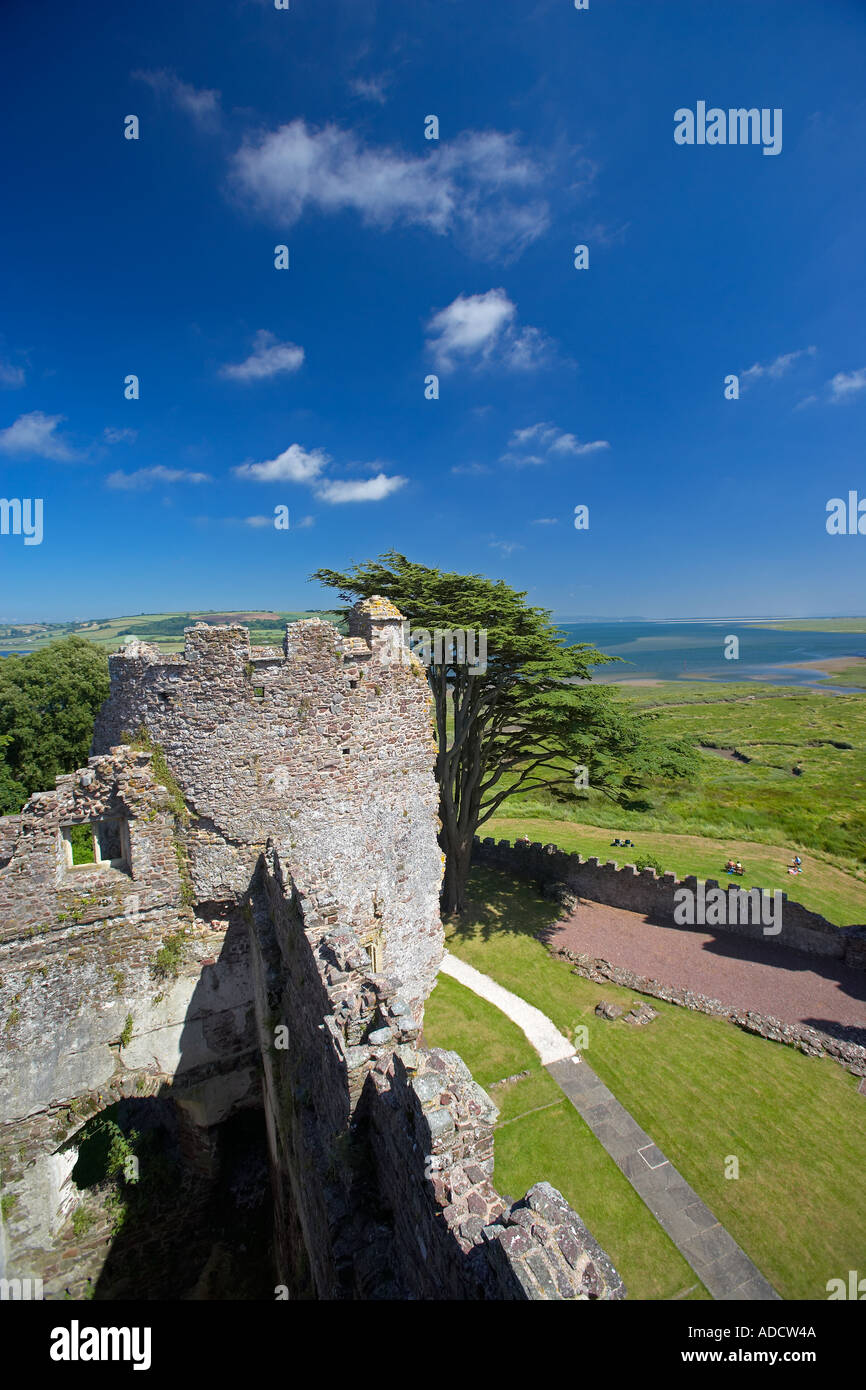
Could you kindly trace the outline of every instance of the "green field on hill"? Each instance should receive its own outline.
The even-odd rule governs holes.
[[[285,624],[307,618],[319,617],[338,622],[336,613],[317,609],[303,611],[241,610],[237,611],[217,610],[129,615],[115,618],[91,619],[79,622],[46,624],[32,623],[0,623],[0,652],[37,651],[52,641],[75,634],[114,651],[125,636],[133,636],[166,652],[183,651],[184,628],[200,621],[212,624],[239,623],[250,628],[252,645],[278,645],[283,641]]]
[[[641,852],[655,855],[667,870],[723,879],[726,859],[739,858],[746,868],[748,885],[780,889],[840,926],[866,922],[866,696],[859,694],[827,695],[800,688],[702,682],[663,682],[653,686],[620,687],[621,697],[655,716],[659,735],[691,742],[701,752],[697,777],[682,785],[657,780],[626,809],[614,805],[599,792],[515,796],[505,801],[500,814],[480,828],[479,834],[513,839],[520,835],[625,863]],[[625,835],[635,841],[637,851],[611,850],[611,839]],[[785,868],[797,852],[805,862],[803,875],[789,877]]]

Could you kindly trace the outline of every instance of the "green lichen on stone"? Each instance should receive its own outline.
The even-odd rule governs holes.
[[[136,751],[151,753],[151,768],[155,780],[161,784],[169,794],[169,806],[176,819],[185,825],[189,823],[190,815],[180,787],[170,770],[162,746],[153,741],[148,730],[142,724],[133,738],[123,738]]]
[[[187,937],[186,931],[182,929],[165,939],[161,948],[156,956],[153,968],[158,978],[177,978],[183,958],[183,950]]]
[[[128,1013],[122,1030],[119,1039],[121,1050],[127,1048],[132,1037],[134,1024],[132,1014]]]
[[[96,1220],[96,1216],[94,1212],[81,1204],[75,1211],[72,1216],[72,1228],[75,1235],[80,1236],[84,1235],[94,1224]]]

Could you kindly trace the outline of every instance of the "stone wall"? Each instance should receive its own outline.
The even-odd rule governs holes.
[[[8,1271],[12,1277],[43,1277],[49,1298],[98,1278],[106,1253],[105,1232],[96,1230],[82,1249],[69,1235],[69,1218],[79,1198],[69,1178],[77,1155],[63,1145],[91,1116],[122,1098],[172,1097],[194,1127],[216,1126],[238,1107],[261,1103],[250,1003],[247,935],[203,909],[196,915],[185,902],[182,831],[169,805],[169,794],[152,776],[151,755],[122,747],[89,760],[87,767],[57,780],[57,790],[32,796],[19,817],[6,818],[15,831],[9,859],[0,872],[0,1168],[7,1213],[3,1227]],[[107,815],[126,824],[128,861],[124,869],[107,864],[68,867],[61,828],[71,824],[86,825]],[[177,965],[163,976],[156,970],[158,953],[170,941],[176,942]],[[63,1247],[75,1253],[61,1260]]]
[[[226,900],[246,891],[258,855],[269,836],[290,850],[293,872],[298,880],[317,883],[375,952],[378,966],[400,976],[406,999],[419,1020],[444,950],[437,900],[443,862],[435,836],[438,798],[434,775],[430,694],[424,669],[405,644],[402,615],[387,601],[375,598],[356,605],[348,638],[318,618],[288,625],[282,650],[250,647],[248,628],[198,625],[187,630],[184,656],[166,656],[135,641],[110,658],[111,692],[96,722],[94,752],[103,752],[143,726],[163,751],[191,812],[190,867],[198,900]]]
[[[456,1054],[418,1047],[418,1027],[394,980],[371,973],[358,934],[315,892],[301,893],[281,863],[280,852],[271,847],[260,863],[249,899],[253,923],[253,970],[272,1163],[276,1176],[279,1277],[293,1295],[304,1292],[326,1298],[466,1299],[611,1299],[625,1296],[619,1276],[577,1216],[554,1188],[538,1183],[522,1201],[508,1205],[493,1187],[493,1125],[499,1113]]]
[[[698,879],[690,875],[679,881],[671,871],[658,875],[651,867],[640,871],[629,863],[621,867],[612,861],[602,864],[598,858],[566,853],[553,844],[475,838],[473,849],[473,862],[488,864],[542,884],[562,884],[577,895],[602,904],[640,913],[656,921],[673,921],[676,889],[687,888],[697,894]],[[866,969],[866,926],[836,927],[821,916],[790,900],[782,893],[781,930],[777,935],[765,935],[760,922],[730,922],[712,929],[752,937],[765,942],[839,960],[855,968]],[[706,888],[719,887],[717,880],[706,880]],[[736,888],[745,888],[745,880],[737,880]]]

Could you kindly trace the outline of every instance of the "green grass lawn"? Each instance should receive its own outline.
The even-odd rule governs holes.
[[[866,1234],[866,1190],[862,1181],[862,1157],[866,1144],[866,1098],[857,1094],[857,1079],[830,1059],[815,1059],[744,1032],[730,1023],[653,1000],[660,1017],[642,1030],[597,1018],[593,1008],[602,997],[626,1005],[637,996],[612,984],[587,982],[551,956],[536,935],[554,924],[558,909],[523,883],[490,869],[474,872],[469,909],[459,923],[448,927],[448,949],[546,1013],[565,1034],[582,1024],[590,1030],[586,1059],[662,1149],[785,1299],[826,1299],[826,1282],[862,1265]],[[579,1163],[567,1188],[574,1139],[565,1139],[552,1110],[540,1110],[497,1133],[497,1183],[509,1191],[543,1176],[560,1187],[615,1259],[614,1240],[592,1215],[590,1183],[581,1190]],[[724,1178],[728,1157],[739,1159],[739,1179]],[[473,1066],[472,1042],[464,1037],[464,1056]],[[543,1174],[536,1168],[542,1154],[547,1164],[559,1157]],[[525,1144],[519,1128],[527,1124]],[[566,1147],[559,1153],[557,1135]]]
[[[707,1291],[563,1093],[544,1069],[521,1031],[500,1011],[446,975],[440,977],[426,1008],[424,1031],[426,1045],[458,1050],[483,1087],[528,1068],[530,1076],[505,1086],[495,1086],[490,1092],[501,1113],[495,1136],[495,1185],[510,1200],[519,1200],[534,1183],[545,1180],[561,1191],[608,1253],[624,1280],[630,1299],[710,1298]]]
[[[797,876],[787,875],[786,866],[792,858],[792,850],[736,838],[718,840],[629,827],[628,836],[636,842],[634,850],[611,847],[612,829],[566,821],[501,817],[493,819],[482,828],[482,834],[513,841],[520,835],[527,835],[531,841],[555,844],[564,851],[599,857],[601,862],[632,863],[642,853],[652,854],[664,868],[681,878],[691,873],[701,879],[713,878],[726,885],[729,880],[722,867],[728,858],[739,859],[747,873],[736,881],[740,887],[759,887],[771,892],[779,888],[793,899],[839,926],[866,924],[866,884],[821,859],[806,858],[804,872]]]

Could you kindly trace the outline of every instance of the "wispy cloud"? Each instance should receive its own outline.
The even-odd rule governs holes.
[[[489,547],[497,549],[507,556],[515,551],[525,549],[523,545],[519,543],[493,540],[489,542]]]
[[[537,518],[530,523],[533,525],[553,525],[558,524],[558,518]]]
[[[491,470],[488,466],[478,462],[473,462],[468,464],[451,466],[450,472],[455,475],[464,475],[473,476],[490,474]]]
[[[280,343],[274,334],[266,330],[261,330],[255,335],[253,352],[244,361],[234,364],[226,364],[220,368],[220,375],[231,380],[246,382],[266,380],[278,375],[298,371],[304,361],[304,348],[289,342]]]
[[[5,360],[0,360],[0,386],[9,389],[17,389],[25,385],[26,379],[26,374],[24,369]]]
[[[866,389],[866,367],[848,373],[838,372],[828,383],[832,404],[850,400],[855,396]]]
[[[111,444],[115,444],[125,442],[134,442],[137,437],[137,431],[130,428],[120,428],[106,427],[103,432],[103,438],[106,443]]]
[[[434,313],[427,325],[427,348],[441,372],[451,372],[460,362],[476,366],[484,366],[494,362],[515,370],[536,370],[552,356],[553,345],[535,327],[517,327],[517,308],[502,288],[496,288],[482,294],[460,295],[446,307]]]
[[[438,235],[452,234],[477,256],[488,259],[517,256],[546,230],[549,223],[549,208],[543,196],[545,166],[522,150],[514,134],[469,131],[422,154],[408,153],[391,146],[364,144],[355,133],[331,124],[317,130],[300,118],[271,132],[247,140],[231,159],[229,184],[241,201],[259,213],[291,226],[310,210],[331,215],[352,209],[369,225],[385,229],[397,225],[422,227]]]
[[[613,227],[607,224],[596,222],[586,228],[585,232],[575,240],[575,244],[584,243],[588,245],[591,250],[594,245],[600,245],[606,247],[623,243],[631,222],[626,222],[617,227]]]
[[[740,382],[741,388],[747,386],[764,377],[774,380],[781,379],[796,361],[804,356],[814,356],[817,351],[815,345],[803,349],[781,355],[768,364],[755,363],[752,367],[740,373]]]
[[[217,128],[221,122],[220,91],[213,89],[198,89],[180,79],[171,69],[139,70],[132,73],[132,78],[147,83],[158,96],[191,117],[201,130],[211,131]]]
[[[500,461],[519,467],[542,464],[554,456],[580,456],[611,448],[608,440],[582,442],[572,433],[564,432],[551,423],[540,422],[533,425],[513,431]]]
[[[325,482],[316,489],[316,496],[322,501],[335,504],[340,503],[382,500],[403,487],[409,481],[404,477],[397,475],[389,476],[380,472],[377,476],[364,480],[337,480]]]
[[[80,453],[72,448],[58,433],[58,426],[67,418],[61,415],[50,416],[40,411],[35,411],[20,416],[13,424],[0,432],[0,452],[10,456],[35,457],[58,461],[70,461],[80,457]]]
[[[384,105],[387,99],[386,94],[386,89],[390,79],[385,73],[381,75],[365,78],[358,78],[351,81],[350,86],[351,90],[359,97],[379,105]]]
[[[199,485],[213,481],[212,477],[207,473],[178,469],[172,469],[159,464],[152,467],[140,469],[129,473],[118,470],[108,475],[105,482],[108,487],[117,490],[148,490],[158,484],[170,484],[183,483]]]

